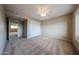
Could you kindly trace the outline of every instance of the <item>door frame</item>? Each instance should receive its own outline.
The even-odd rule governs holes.
[[[9,40],[9,17],[6,17],[6,22],[7,26],[6,24],[7,34],[7,40]]]

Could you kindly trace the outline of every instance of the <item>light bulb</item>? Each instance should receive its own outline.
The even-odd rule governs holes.
[[[11,24],[11,29],[14,29],[16,27],[12,25]]]
[[[47,15],[43,13],[39,16],[45,16]]]

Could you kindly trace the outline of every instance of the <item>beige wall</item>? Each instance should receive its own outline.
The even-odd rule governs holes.
[[[74,11],[73,16],[73,42],[76,47],[78,50],[79,52],[79,42],[77,41],[76,32],[77,28],[76,30],[76,14],[79,7],[79,5],[77,5]]]
[[[42,22],[42,34],[53,38],[60,39],[65,38],[69,38],[69,40],[73,39],[71,38],[72,36],[72,14],[68,14],[70,15],[66,15],[58,17],[52,19],[46,20]]]
[[[2,54],[6,41],[6,26],[4,14],[3,7],[4,6],[0,5],[0,54]]]

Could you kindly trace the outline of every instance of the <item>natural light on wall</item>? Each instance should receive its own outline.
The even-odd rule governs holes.
[[[15,25],[11,25],[11,29],[16,29],[19,28]]]

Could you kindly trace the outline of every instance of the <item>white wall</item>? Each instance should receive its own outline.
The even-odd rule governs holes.
[[[17,35],[17,32],[9,32],[9,37],[12,36]]]
[[[76,25],[75,24],[76,33],[76,37],[79,37],[79,14],[76,15],[75,23]]]
[[[18,32],[17,33],[18,37],[22,37],[23,29],[22,24],[19,20],[18,25]]]
[[[66,16],[62,16],[51,19],[47,20],[42,22],[42,34],[46,36],[58,39],[59,39],[63,38],[61,39],[65,38],[70,38],[71,37],[71,32],[70,34],[71,30],[69,29],[73,26],[70,26],[71,22],[70,24],[71,20],[72,22],[71,15],[64,15]],[[70,37],[69,37],[69,36],[70,36]]]
[[[37,36],[41,34],[41,22],[36,20],[31,19],[27,19],[29,20],[28,23],[28,31],[27,29],[28,33],[28,38],[31,38]]]
[[[3,7],[4,6],[0,5],[0,54],[2,54],[4,47],[4,46],[6,42],[6,27],[4,14]]]

